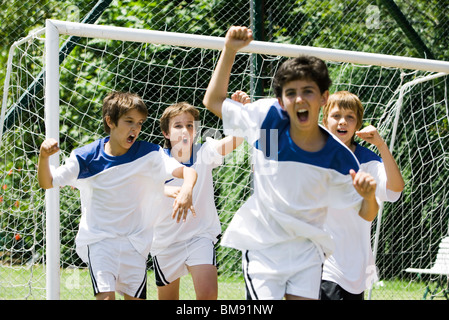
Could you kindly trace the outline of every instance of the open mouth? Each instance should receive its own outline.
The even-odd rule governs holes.
[[[299,121],[303,122],[308,120],[308,117],[309,113],[307,109],[299,109],[297,112],[297,116],[299,120]]]
[[[337,133],[341,134],[345,134],[349,131],[341,129],[337,129]]]
[[[129,135],[127,139],[128,144],[129,143],[133,143],[136,137],[135,135]]]

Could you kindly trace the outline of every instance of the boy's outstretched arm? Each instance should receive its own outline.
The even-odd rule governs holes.
[[[237,147],[241,145],[245,138],[232,136],[227,136],[219,141],[217,145],[217,149],[218,153],[224,156],[230,153],[236,149]],[[240,103],[245,104],[250,103],[250,97],[244,92],[239,90],[237,91],[231,95],[231,99]]]
[[[175,199],[173,207],[172,219],[176,218],[178,223],[181,219],[185,222],[189,209],[195,218],[196,215],[195,210],[194,211],[192,196],[194,187],[196,183],[197,177],[197,172],[193,168],[185,167],[179,167],[173,171],[173,176],[177,178],[184,179],[183,185],[181,187],[178,194]]]
[[[363,197],[362,205],[359,211],[359,215],[364,219],[368,221],[373,221],[377,215],[379,208],[376,198],[375,193],[377,184],[375,180],[370,174],[360,171],[356,173],[353,169],[350,172],[353,182],[354,187],[359,194]]]
[[[362,130],[356,132],[356,135],[360,138],[376,146],[381,156],[385,168],[387,179],[387,189],[396,192],[402,192],[404,188],[405,184],[401,173],[394,158],[389,149],[387,145],[380,135],[375,127],[370,125]]]
[[[176,186],[165,186],[164,189],[164,195],[168,197],[175,198],[177,197],[181,188],[182,187]]]
[[[222,114],[221,110],[223,101],[226,99],[230,76],[233,64],[238,50],[248,45],[253,39],[253,35],[250,28],[233,26],[228,31],[226,35],[224,47],[206,91],[203,102],[206,108],[222,119]]]
[[[50,169],[49,161],[49,157],[59,151],[58,142],[54,139],[46,139],[42,144],[40,148],[40,152],[38,162],[38,181],[41,188],[45,189],[49,189],[53,187],[53,178]]]
[[[217,144],[217,151],[220,155],[225,156],[233,151],[243,142],[244,138],[240,137],[231,136],[227,136],[219,141]]]

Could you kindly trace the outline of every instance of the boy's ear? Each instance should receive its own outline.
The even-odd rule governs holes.
[[[285,110],[283,102],[281,97],[279,97],[277,98],[279,103],[283,110]]]
[[[170,135],[167,133],[163,131],[164,132],[162,132],[165,138],[169,140],[170,140]]]
[[[322,101],[321,106],[323,106],[327,103],[329,96],[329,92],[327,89],[322,95],[321,97]]]
[[[114,124],[113,123],[111,120],[110,116],[105,116],[105,119],[106,123],[110,129],[112,128]]]

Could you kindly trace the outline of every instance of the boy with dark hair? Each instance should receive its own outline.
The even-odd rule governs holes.
[[[146,299],[146,262],[152,242],[155,213],[152,208],[160,202],[163,196],[165,180],[175,177],[184,179],[184,183],[177,197],[173,214],[179,219],[184,218],[188,209],[192,210],[192,191],[197,176],[195,171],[168,157],[159,146],[137,139],[147,115],[147,109],[140,97],[129,93],[113,92],[103,100],[103,119],[105,131],[111,135],[95,141],[85,146],[73,150],[65,163],[57,168],[50,168],[49,157],[60,150],[55,139],[47,139],[41,144],[38,167],[38,178],[40,186],[45,189],[69,185],[80,189],[82,215],[76,241],[77,253],[89,267],[96,299],[115,299],[115,291],[124,295],[125,299]]]
[[[282,88],[286,83],[294,80],[307,79],[314,81],[318,86],[321,92],[323,93],[327,91],[331,85],[332,81],[329,77],[327,67],[323,60],[313,56],[302,56],[290,59],[284,62],[277,71],[273,81],[273,89],[276,97],[282,97]]]
[[[361,208],[362,214],[378,209],[374,194],[376,185],[372,177],[359,171],[359,163],[350,150],[324,128],[318,125],[320,109],[327,101],[330,81],[325,63],[314,57],[306,56],[289,60],[281,66],[273,81],[277,98],[260,100],[244,105],[226,98],[231,70],[237,51],[250,43],[252,39],[252,31],[245,27],[231,27],[226,36],[223,50],[206,92],[203,102],[208,109],[223,119],[223,125],[226,135],[243,136],[253,147],[254,177],[254,193],[238,211],[225,232],[221,244],[243,251],[243,268],[248,299],[319,299],[322,267],[324,256],[332,251],[332,240],[322,228],[328,206]]]

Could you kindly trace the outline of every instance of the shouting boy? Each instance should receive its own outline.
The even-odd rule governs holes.
[[[65,164],[57,168],[49,168],[49,157],[60,150],[55,139],[47,139],[41,144],[38,167],[38,178],[40,186],[45,189],[69,185],[76,187],[80,190],[82,216],[76,240],[77,253],[89,266],[95,296],[97,300],[115,299],[115,291],[124,295],[125,299],[146,299],[146,262],[152,242],[155,213],[152,209],[163,197],[165,180],[175,177],[184,179],[184,183],[176,199],[173,215],[178,219],[183,219],[189,210],[193,210],[192,203],[192,190],[197,178],[195,171],[168,157],[158,145],[137,140],[148,111],[142,99],[134,94],[117,92],[113,92],[103,100],[103,117],[104,129],[110,135],[72,151]]]
[[[332,240],[322,228],[328,206],[344,207],[353,206],[367,214],[378,209],[374,193],[376,185],[374,179],[369,175],[358,171],[359,165],[352,152],[318,123],[320,109],[326,102],[329,94],[328,90],[331,83],[325,63],[318,58],[305,56],[289,60],[282,64],[274,78],[274,91],[277,98],[260,100],[244,105],[226,98],[231,71],[237,51],[252,42],[252,31],[245,27],[231,27],[226,36],[223,50],[206,92],[203,102],[207,108],[222,119],[226,135],[241,135],[253,146],[254,176],[254,193],[242,207],[238,210],[223,236],[222,245],[240,249],[243,254],[243,267],[248,299],[319,299],[322,266],[325,255],[332,251]]]

